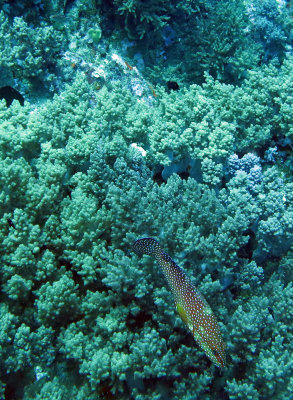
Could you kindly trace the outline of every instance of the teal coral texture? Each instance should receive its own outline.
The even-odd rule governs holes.
[[[293,259],[293,138],[292,115],[293,65],[290,9],[272,0],[264,2],[234,1],[195,1],[165,2],[157,0],[147,9],[144,1],[50,2],[26,1],[31,10],[24,13],[21,4],[12,9],[7,1],[1,1],[0,87],[12,86],[26,98],[23,106],[16,99],[9,107],[4,96],[0,102],[0,286],[0,399],[24,400],[75,399],[193,400],[225,399],[288,400],[293,389],[292,267]],[[227,368],[219,370],[197,346],[177,314],[161,273],[147,255],[141,260],[131,249],[132,243],[140,237],[154,237],[184,270],[207,300],[215,314],[227,345]],[[231,14],[234,27],[220,25]],[[92,40],[93,28],[102,33],[98,40]],[[195,32],[209,32],[206,36],[198,35],[194,43]],[[224,41],[228,34],[230,46]]]

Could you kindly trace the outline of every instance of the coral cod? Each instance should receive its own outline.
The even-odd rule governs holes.
[[[166,278],[174,296],[176,308],[182,320],[188,327],[192,333],[194,338],[199,345],[206,353],[212,362],[219,367],[223,367],[226,365],[225,348],[225,344],[221,336],[220,330],[216,319],[210,307],[202,295],[193,285],[182,269],[174,262],[168,254],[163,251],[159,243],[154,238],[143,238],[135,241],[133,245],[134,250],[139,256],[144,254],[154,256],[161,268]]]

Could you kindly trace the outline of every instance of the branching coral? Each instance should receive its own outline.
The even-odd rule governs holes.
[[[207,74],[205,83],[170,92],[158,87],[153,102],[147,102],[135,96],[122,81],[107,82],[103,87],[95,87],[86,72],[71,67],[76,79],[53,98],[38,104],[26,102],[22,108],[16,101],[8,109],[3,100],[0,104],[0,198],[1,202],[0,231],[1,268],[0,347],[1,396],[28,399],[71,398],[93,400],[106,395],[123,399],[171,398],[185,400],[198,396],[207,399],[229,398],[288,399],[292,384],[291,340],[293,335],[290,318],[292,314],[292,186],[288,172],[292,135],[290,121],[292,62],[290,56],[281,66],[259,66],[248,72],[246,79],[237,85],[221,83]],[[159,272],[146,256],[140,265],[130,252],[131,243],[138,237],[154,236],[186,271],[193,282],[209,300],[221,326],[231,360],[222,376],[195,346],[172,307],[172,301]],[[44,66],[35,47],[32,64],[37,75]],[[189,15],[207,10],[188,2]],[[5,64],[10,69],[15,62],[4,48]],[[56,34],[46,25],[45,31],[52,40]],[[22,20],[15,20],[21,29],[30,29]],[[16,67],[16,75],[29,72]],[[8,20],[3,18],[2,30],[7,27]]]

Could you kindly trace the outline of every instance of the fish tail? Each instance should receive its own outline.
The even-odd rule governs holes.
[[[157,257],[162,253],[162,249],[160,245],[155,239],[151,238],[144,238],[136,240],[133,244],[133,250],[139,255],[144,255],[142,254],[149,255],[153,255]]]

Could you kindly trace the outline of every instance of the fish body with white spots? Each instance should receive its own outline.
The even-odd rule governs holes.
[[[168,254],[163,251],[159,243],[154,238],[143,238],[135,241],[133,245],[133,249],[137,254],[141,255],[145,254],[154,256],[161,268],[173,293],[176,308],[181,318],[193,334],[194,339],[205,352],[214,364],[220,367],[226,366],[225,348],[225,344],[222,338],[217,321],[209,305],[184,272],[171,258]]]

